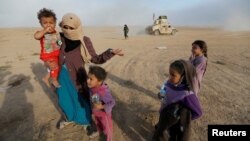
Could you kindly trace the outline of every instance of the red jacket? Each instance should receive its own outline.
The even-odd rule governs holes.
[[[40,59],[44,61],[46,61],[52,58],[59,57],[60,50],[60,46],[57,45],[57,41],[58,41],[56,34],[55,33],[53,34],[47,34],[40,39],[41,50]]]

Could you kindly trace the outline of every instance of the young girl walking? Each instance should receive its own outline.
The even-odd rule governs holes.
[[[158,124],[156,125],[156,129],[153,137],[153,141],[158,141],[162,140],[169,141],[167,140],[174,141],[187,141],[189,137],[190,131],[190,121],[199,118],[202,114],[201,107],[197,95],[197,82],[196,80],[197,78],[195,69],[191,63],[187,61],[181,60],[177,60],[170,65],[169,72],[170,76],[168,80],[164,83],[163,87],[159,96],[162,100],[162,104],[160,110],[160,115]]]
[[[197,75],[199,83],[199,88],[200,90],[200,85],[206,71],[207,67],[207,62],[208,56],[207,52],[208,48],[207,50],[207,45],[205,41],[199,40],[197,40],[192,43],[192,54],[190,58],[190,61],[194,66],[196,70]]]

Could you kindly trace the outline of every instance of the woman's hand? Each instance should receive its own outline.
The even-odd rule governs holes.
[[[112,52],[114,55],[123,56],[124,56],[124,52],[123,54],[122,49],[113,49]]]

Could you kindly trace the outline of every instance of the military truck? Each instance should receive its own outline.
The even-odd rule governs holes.
[[[170,23],[168,21],[167,16],[159,16],[158,19],[157,19],[154,21],[154,25],[150,26],[146,29],[149,34],[158,35],[174,35],[177,31],[177,29],[176,29],[170,25]]]

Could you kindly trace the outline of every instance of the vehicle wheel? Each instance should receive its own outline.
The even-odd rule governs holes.
[[[173,30],[171,34],[171,35],[175,35],[177,31],[175,30]]]
[[[171,35],[175,35],[176,31],[174,29],[171,34]]]
[[[160,34],[159,30],[155,30],[154,33],[154,35],[160,35]]]
[[[149,25],[146,29],[146,33],[151,34],[152,32],[152,27],[150,26]]]

